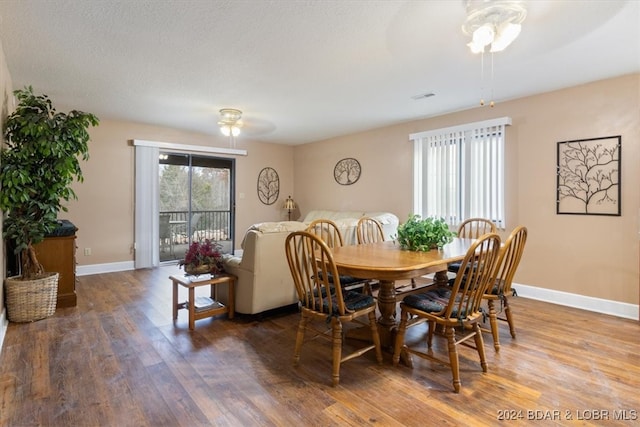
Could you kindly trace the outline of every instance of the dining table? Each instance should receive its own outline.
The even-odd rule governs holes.
[[[434,273],[434,286],[448,283],[447,267],[449,263],[463,260],[468,250],[475,240],[455,237],[452,242],[446,244],[440,249],[432,249],[426,252],[405,250],[395,241],[387,241],[364,244],[342,246],[333,248],[332,254],[336,266],[340,274],[366,279],[374,279],[379,281],[380,285],[377,297],[377,302],[380,315],[377,322],[382,345],[387,348],[393,345],[393,340],[397,323],[395,314],[397,302],[395,281],[415,278]]]

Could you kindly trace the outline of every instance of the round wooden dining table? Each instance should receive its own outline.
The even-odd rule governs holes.
[[[474,239],[454,238],[452,242],[446,245],[441,249],[435,249],[425,252],[419,252],[404,250],[394,241],[377,242],[368,244],[350,245],[333,248],[333,259],[340,274],[366,279],[377,279],[381,284],[377,298],[380,315],[378,319],[378,328],[383,345],[388,346],[393,345],[393,330],[396,325],[395,314],[397,301],[395,284],[395,280],[410,279],[429,274],[435,273],[434,284],[447,283],[447,265],[452,262],[461,261],[465,256]]]

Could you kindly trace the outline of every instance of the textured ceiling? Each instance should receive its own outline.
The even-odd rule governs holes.
[[[92,112],[102,119],[128,120],[211,134],[217,133],[218,109],[226,107],[242,109],[245,128],[240,138],[287,144],[299,144],[444,113],[478,107],[481,91],[480,57],[469,52],[461,26],[465,17],[464,1],[268,0],[169,1],[165,0],[0,0],[0,35],[15,89],[30,84],[36,91],[48,94],[56,104]],[[528,12],[520,37],[505,51],[494,56],[493,99],[500,101],[640,71],[640,1],[526,1]],[[490,99],[489,81],[485,70],[485,98]],[[436,96],[415,100],[411,97],[430,92]]]

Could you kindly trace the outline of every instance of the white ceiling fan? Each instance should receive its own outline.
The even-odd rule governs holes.
[[[226,136],[235,138],[240,135],[240,133],[246,131],[247,135],[258,135],[268,133],[276,129],[273,125],[267,122],[256,119],[243,120],[243,113],[241,110],[234,108],[223,108],[219,110],[220,116],[218,123],[221,133]]]

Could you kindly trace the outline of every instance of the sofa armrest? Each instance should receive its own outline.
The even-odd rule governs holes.
[[[229,254],[224,254],[222,257],[222,263],[225,268],[229,267],[234,268],[239,268],[240,264],[242,261],[242,257]]]

